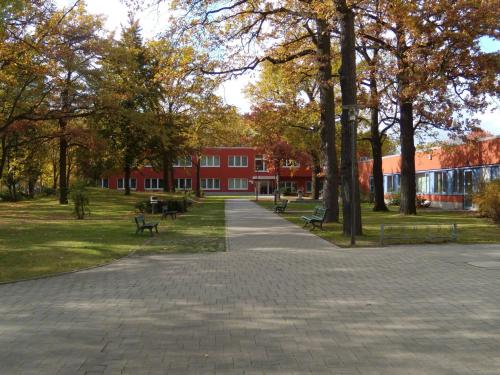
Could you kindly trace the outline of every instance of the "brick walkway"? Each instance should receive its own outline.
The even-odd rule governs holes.
[[[338,249],[250,202],[231,200],[226,206],[230,249],[228,253],[135,257],[126,259],[109,266],[64,276],[0,286],[0,374],[351,374],[500,374],[500,269],[493,267],[500,259],[500,246],[421,246],[358,250]],[[473,266],[469,262],[479,265],[494,265],[488,268]]]

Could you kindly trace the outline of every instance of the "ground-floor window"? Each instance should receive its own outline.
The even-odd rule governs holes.
[[[425,194],[429,192],[428,185],[429,187],[429,177],[427,173],[417,173],[416,176],[416,192],[420,194]]]
[[[217,178],[205,178],[201,179],[201,188],[205,190],[219,190],[220,188],[220,180]]]
[[[178,190],[191,190],[192,188],[192,179],[190,178],[177,178],[179,179],[175,179],[175,189]]]
[[[399,173],[394,175],[389,175],[385,176],[385,183],[386,181],[385,188],[385,192],[390,193],[398,193],[400,189],[400,177]]]
[[[148,190],[153,190],[162,189],[164,185],[163,180],[164,179],[152,178],[147,178],[143,181],[145,181],[145,189]]]
[[[312,193],[312,180],[306,182],[306,193]],[[317,181],[318,187],[319,192],[321,193],[323,189],[323,181],[322,179],[318,179]]]
[[[229,178],[228,181],[228,188],[231,190],[247,190],[248,188],[248,180],[245,178]]]
[[[296,191],[296,183],[293,181],[281,181],[279,184],[280,189],[287,191],[294,192]]]
[[[102,179],[101,180],[101,187],[104,188],[109,188],[109,182],[108,178],[104,178]]]
[[[135,178],[131,178],[129,181],[129,186],[131,190],[135,190],[137,186],[137,181]],[[120,189],[125,189],[124,178],[118,178],[117,183],[117,188]]]

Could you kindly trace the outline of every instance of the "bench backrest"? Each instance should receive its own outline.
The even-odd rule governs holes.
[[[319,206],[317,206],[314,211],[314,214],[312,215],[320,217],[323,221],[326,215],[327,209],[323,207]]]
[[[139,215],[134,217],[137,227],[139,228],[145,225],[145,220],[144,215]]]
[[[286,208],[287,204],[288,204],[288,200],[286,199],[285,199],[281,201],[280,205],[284,208]]]

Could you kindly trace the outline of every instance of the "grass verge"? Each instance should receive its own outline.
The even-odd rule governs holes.
[[[417,216],[408,216],[400,215],[393,206],[389,212],[373,212],[370,204],[362,204],[362,213],[363,235],[357,237],[357,247],[380,246],[380,224],[402,225],[431,224],[447,224],[456,223],[458,228],[457,243],[500,243],[500,231],[498,226],[485,219],[477,217],[476,213],[467,211],[446,211],[434,209],[420,209]],[[342,223],[329,223],[324,225],[324,231],[314,230],[315,234],[339,246],[346,247],[350,245],[350,238],[342,235]],[[302,203],[290,202],[285,214],[281,216],[298,225],[303,226],[301,216],[310,215],[318,203]],[[389,243],[412,243],[427,242],[423,237],[422,240],[407,241],[403,240],[394,240]],[[271,210],[274,206],[272,201],[259,201],[258,204]]]
[[[224,200],[209,198],[194,204],[187,213],[178,216],[177,221],[163,220],[159,227],[160,234],[149,241],[149,234],[135,235],[134,203],[149,198],[149,193],[134,193],[128,197],[117,191],[90,189],[90,202],[91,216],[83,220],[75,220],[72,211],[72,205],[59,205],[54,197],[43,198],[13,203],[7,202],[0,203],[0,282],[17,280],[76,270],[110,262],[126,255],[135,250],[143,254],[150,252],[174,252],[217,251],[224,250]],[[147,215],[147,221],[160,221],[159,215]],[[159,197],[166,197],[166,194],[154,194]]]

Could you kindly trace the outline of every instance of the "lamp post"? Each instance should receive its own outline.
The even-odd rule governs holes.
[[[356,171],[356,123],[359,109],[357,105],[346,105],[342,107],[348,110],[348,118],[351,125],[351,173],[350,196],[351,230],[351,238],[350,242],[351,246],[354,246],[356,241],[355,234],[356,226],[357,222],[356,201],[355,187]]]

